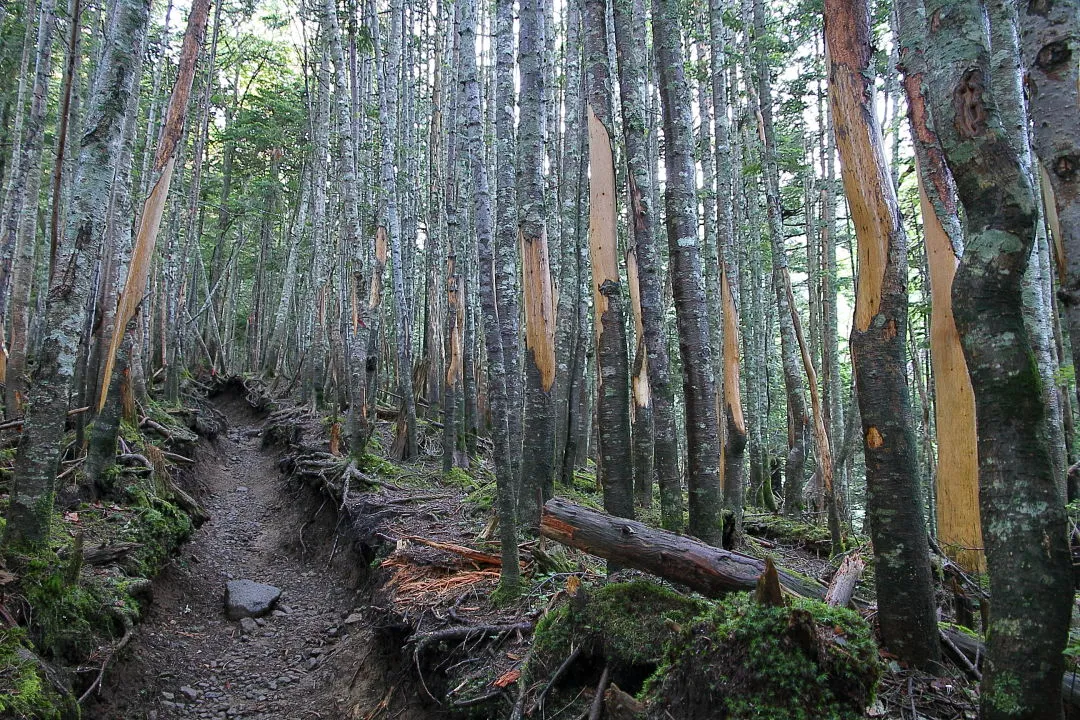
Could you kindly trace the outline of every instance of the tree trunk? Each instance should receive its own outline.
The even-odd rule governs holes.
[[[86,126],[95,130],[84,138],[78,162],[76,183],[62,248],[58,248],[56,276],[47,296],[45,333],[29,393],[30,402],[16,458],[14,478],[4,544],[38,546],[47,542],[52,515],[55,478],[79,345],[85,307],[91,289],[91,266],[99,252],[104,231],[109,192],[119,151],[124,112],[134,85],[133,73],[146,33],[149,11],[147,0],[119,0],[109,26],[109,42],[95,74]]]
[[[826,12],[826,39],[829,49],[830,98],[842,168],[842,177],[858,239],[859,275],[851,343],[863,429],[867,477],[867,510],[875,556],[875,580],[883,640],[892,651],[916,666],[925,667],[939,658],[927,538],[915,461],[906,372],[907,290],[907,242],[873,107],[869,6],[864,0],[830,0]]]
[[[48,86],[52,71],[52,40],[56,23],[55,0],[42,0],[38,13],[37,40],[30,108],[23,126],[24,134],[19,146],[19,156],[14,159],[12,176],[9,188],[10,201],[0,234],[0,321],[4,320],[9,287],[12,295],[11,314],[12,323],[8,364],[6,370],[5,409],[9,417],[21,413],[28,388],[26,375],[28,352],[28,312],[37,240],[37,221],[45,125],[48,103]]]
[[[954,311],[975,394],[979,455],[980,510],[992,596],[988,666],[982,680],[981,709],[983,718],[1058,718],[1061,714],[1062,654],[1071,612],[1072,584],[1063,495],[1055,480],[1044,425],[1046,408],[1023,319],[1021,284],[1035,238],[1037,212],[1033,186],[996,107],[997,84],[1011,81],[995,73],[985,32],[986,10],[978,0],[944,3],[934,0],[926,3],[931,111],[968,220],[967,245],[953,284]]]
[[[604,497],[604,506],[611,514],[632,518],[634,514],[634,484],[629,415],[629,373],[624,312],[624,296],[618,264],[617,216],[614,154],[611,129],[614,120],[610,105],[611,80],[609,70],[605,0],[586,0],[584,16],[590,183],[590,212],[589,239],[591,259],[597,378],[597,428],[599,447],[598,474]]]
[[[523,0],[520,9],[519,26],[520,118],[517,143],[517,195],[519,234],[522,262],[525,329],[525,403],[520,490],[518,496],[519,519],[525,527],[534,528],[538,526],[541,501],[538,497],[549,498],[553,491],[554,467],[554,386],[556,375],[554,348],[554,309],[546,223],[547,214],[542,163],[546,129],[544,125],[545,103],[550,101],[550,89],[544,86],[541,58],[543,49],[543,0]]]
[[[520,591],[520,571],[518,557],[518,525],[515,516],[513,479],[509,441],[508,405],[505,384],[504,353],[494,277],[494,247],[490,191],[481,136],[481,114],[475,55],[475,0],[462,0],[457,4],[460,9],[459,35],[465,128],[466,153],[470,165],[480,264],[479,274],[488,378],[488,399],[491,412],[502,562],[500,573],[500,591],[506,597],[516,597]]]
[[[632,255],[636,262],[642,319],[641,335],[644,345],[653,418],[653,462],[660,492],[662,526],[674,532],[683,527],[683,508],[675,409],[665,317],[664,280],[656,228],[659,208],[654,205],[655,168],[646,138],[654,134],[647,111],[646,45],[645,34],[647,19],[644,3],[640,0],[629,2],[616,1],[613,6],[622,107],[622,123],[627,160],[628,201],[633,239]]]
[[[665,189],[666,215],[672,284],[683,367],[688,452],[689,532],[710,544],[718,544],[721,538],[720,459],[719,428],[716,411],[716,395],[697,226],[696,176],[693,155],[693,140],[689,90],[683,66],[682,37],[679,25],[680,11],[676,0],[654,0],[652,17],[662,106],[667,184]]]

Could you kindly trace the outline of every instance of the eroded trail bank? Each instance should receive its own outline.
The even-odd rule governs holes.
[[[423,718],[429,715],[413,707],[401,675],[384,656],[358,610],[366,604],[361,561],[352,554],[350,541],[337,533],[335,509],[305,488],[290,490],[283,481],[273,451],[262,451],[260,422],[239,399],[220,402],[231,423],[226,435],[203,447],[195,474],[200,499],[211,516],[154,583],[154,599],[126,656],[109,674],[98,702],[87,709],[87,718],[140,718],[375,718],[389,708],[397,718]],[[247,632],[224,616],[223,597],[226,581],[244,578],[272,585],[283,591],[278,610]]]

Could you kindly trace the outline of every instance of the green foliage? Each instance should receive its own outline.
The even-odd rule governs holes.
[[[24,630],[18,627],[0,629],[0,717],[22,719],[50,720],[61,717],[61,700],[42,678],[37,665],[33,660],[29,643]]]
[[[648,682],[643,695],[660,709],[680,718],[719,718],[767,720],[812,720],[818,718],[857,720],[873,699],[881,670],[869,628],[855,612],[801,599],[784,608],[757,604],[750,593],[739,593],[716,605],[712,611],[684,630],[678,642],[671,644],[665,663]]]
[[[400,467],[392,462],[380,456],[370,453],[365,453],[357,462],[358,468],[362,473],[389,478],[396,478],[401,476],[402,472]]]

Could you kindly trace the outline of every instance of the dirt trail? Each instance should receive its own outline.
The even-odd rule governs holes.
[[[225,718],[422,718],[431,716],[415,707],[398,672],[392,671],[363,619],[366,594],[359,586],[362,575],[347,538],[336,533],[333,508],[304,489],[290,490],[280,476],[273,451],[262,451],[258,421],[238,401],[221,404],[231,423],[227,435],[204,447],[194,474],[210,517],[155,582],[155,597],[123,662],[111,669],[99,702],[87,708],[85,717],[102,719]],[[226,621],[222,605],[225,582],[243,577],[283,589],[278,611],[262,620],[254,634],[243,634],[238,623]]]

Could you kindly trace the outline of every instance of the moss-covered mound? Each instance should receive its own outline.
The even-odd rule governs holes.
[[[809,720],[827,718],[842,720],[861,718],[873,698],[880,673],[876,647],[865,622],[854,612],[813,601],[797,601],[785,608],[756,604],[749,594],[737,594],[688,627],[679,643],[671,643],[666,664],[650,680],[645,691],[650,719],[676,717],[685,720]]]
[[[662,661],[666,644],[678,637],[682,629],[709,607],[704,601],[692,599],[647,581],[634,581],[581,590],[570,602],[547,615],[538,625],[535,636],[534,659],[529,668],[530,677],[544,682],[579,647],[580,653],[575,665],[566,675],[572,677],[575,684],[594,683],[606,665],[610,668],[613,681],[626,691],[634,692]]]
[[[65,703],[43,678],[22,627],[0,627],[0,717],[21,719],[30,718],[47,720],[60,717]]]

